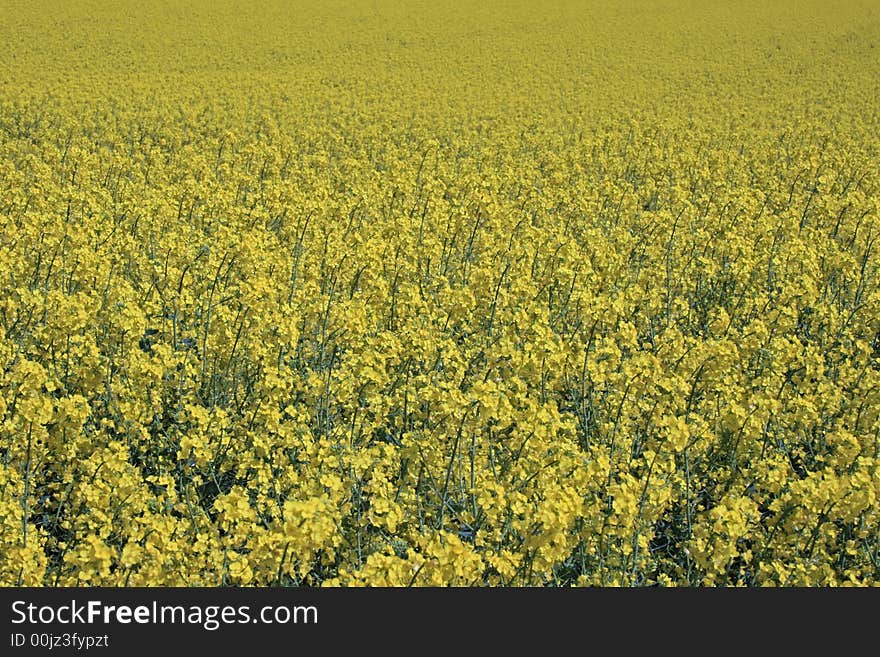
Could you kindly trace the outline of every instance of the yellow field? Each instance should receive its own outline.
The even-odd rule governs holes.
[[[880,242],[880,8],[874,0],[364,1],[22,2],[0,2],[0,585],[868,585],[880,578]]]

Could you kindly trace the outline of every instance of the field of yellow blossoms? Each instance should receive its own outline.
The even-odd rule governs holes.
[[[547,0],[405,2],[397,0],[0,1],[0,585],[262,585],[624,585],[873,585],[880,581],[880,10],[875,0]]]

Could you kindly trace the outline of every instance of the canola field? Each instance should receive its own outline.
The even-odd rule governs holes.
[[[0,0],[0,584],[48,586],[254,585],[371,586],[876,586],[880,570],[880,7],[874,0],[469,0],[33,1]]]

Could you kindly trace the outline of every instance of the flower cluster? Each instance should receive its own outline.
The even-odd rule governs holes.
[[[310,2],[203,0],[189,3],[67,2],[48,11],[38,3],[20,3],[0,32],[0,288],[0,585],[179,585],[866,585],[880,577],[880,167],[880,32],[866,1],[828,9],[806,0],[644,3],[498,3]]]

